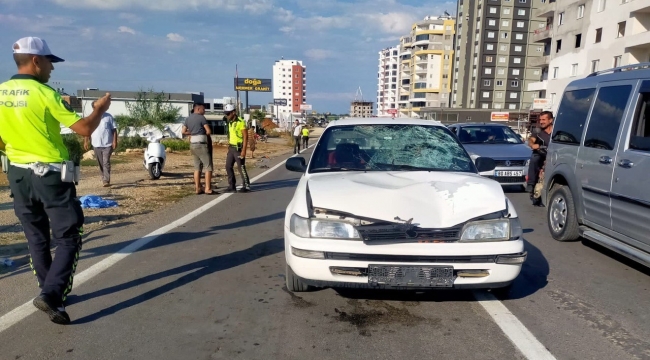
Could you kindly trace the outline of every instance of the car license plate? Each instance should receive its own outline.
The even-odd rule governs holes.
[[[382,265],[374,265],[370,264],[368,268],[368,282],[382,285],[397,286],[432,287],[453,287],[454,278],[453,267],[445,266],[404,266]]]
[[[498,177],[519,177],[523,176],[523,171],[495,171],[495,176]]]

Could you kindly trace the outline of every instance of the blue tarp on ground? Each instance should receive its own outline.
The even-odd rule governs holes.
[[[87,195],[83,196],[79,199],[81,203],[82,208],[90,208],[97,209],[117,207],[118,205],[116,201],[103,199],[99,196],[93,195]]]

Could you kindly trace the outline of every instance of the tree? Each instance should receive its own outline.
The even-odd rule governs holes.
[[[118,125],[118,131],[126,127],[132,127],[139,128],[148,126],[152,126],[162,131],[164,128],[164,124],[176,122],[180,115],[180,109],[175,107],[165,99],[165,92],[155,92],[152,88],[147,92],[143,91],[139,91],[134,102],[126,102],[126,107],[131,115],[115,118]]]
[[[263,120],[265,118],[265,114],[260,110],[255,110],[251,115],[251,119],[259,121]]]

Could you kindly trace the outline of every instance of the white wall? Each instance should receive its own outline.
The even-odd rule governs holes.
[[[129,115],[129,112],[126,106],[127,100],[112,100],[110,108],[107,112],[114,116],[123,115]],[[189,116],[191,112],[192,104],[188,103],[178,102],[170,102],[171,105],[179,109],[179,121]],[[82,100],[82,112],[83,116],[89,116],[92,112],[92,100]]]

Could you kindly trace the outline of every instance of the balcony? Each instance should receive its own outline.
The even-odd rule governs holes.
[[[535,30],[532,36],[532,40],[535,42],[545,42],[548,40],[552,39],[553,35],[553,24],[550,24],[546,26],[546,27],[538,29]]]
[[[556,10],[556,1],[554,0],[548,0],[542,3],[541,3],[537,9],[533,11],[532,17],[554,17],[554,14]]]
[[[546,56],[533,57],[529,57],[528,60],[528,66],[531,67],[544,67],[549,65],[550,63],[550,55],[546,55]]]
[[[542,91],[547,90],[548,82],[549,81],[545,80],[544,81],[529,83],[528,86],[527,91]]]

